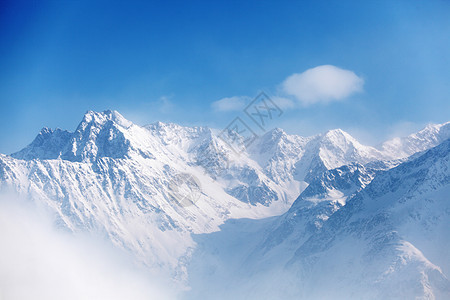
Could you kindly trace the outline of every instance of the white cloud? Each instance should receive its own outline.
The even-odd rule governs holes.
[[[316,103],[326,103],[343,100],[355,93],[363,91],[364,80],[352,71],[339,68],[332,65],[322,65],[307,70],[301,73],[297,73],[290,76],[281,83],[280,88],[277,94],[271,97],[274,102],[282,109],[291,109],[296,107],[299,103],[303,105],[308,105]],[[235,96],[231,97],[226,97],[212,103],[211,106],[213,110],[218,112],[237,111],[243,110],[251,98],[247,96]]]
[[[286,94],[295,97],[301,104],[306,105],[317,103],[325,103],[342,100],[351,95],[358,92],[362,92],[363,88],[364,80],[356,75],[353,71],[341,69],[331,65],[324,65],[309,69],[301,73],[294,74],[288,77],[281,85],[282,91]]]
[[[234,97],[229,97],[223,98],[212,103],[211,107],[212,106],[213,110],[221,112],[230,111],[238,111],[244,109],[246,103],[249,99],[249,97],[245,96],[232,96]]]

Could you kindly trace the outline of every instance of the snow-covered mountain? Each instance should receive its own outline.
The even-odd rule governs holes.
[[[422,151],[426,150],[430,148],[438,145],[444,141],[450,138],[450,122],[446,122],[446,123],[434,125],[430,124],[423,129],[406,137],[397,137],[387,141],[382,144],[380,148],[385,152],[394,157],[400,158],[409,156]]]
[[[450,282],[448,276],[450,269],[448,250],[450,246],[450,139],[428,151],[418,158],[402,164],[397,167],[377,175],[369,185],[350,199],[344,207],[333,214],[321,228],[296,250],[295,254],[289,262],[291,268],[299,267],[307,272],[309,281],[327,278],[339,278],[339,282],[334,282],[334,291],[323,291],[317,286],[304,292],[331,298],[340,295],[344,297],[353,293],[369,298],[407,298],[444,299],[450,295]],[[334,271],[324,275],[322,269],[326,267]]]
[[[327,232],[334,220],[381,178],[405,165],[412,166],[417,159],[407,157],[438,145],[449,135],[448,124],[430,126],[415,135],[387,142],[379,148],[363,145],[347,133],[338,129],[310,137],[290,136],[280,129],[269,130],[241,153],[237,154],[219,137],[219,131],[205,127],[187,127],[159,122],[141,127],[127,120],[116,111],[93,112],[88,111],[74,132],[57,129],[44,128],[30,145],[11,155],[0,155],[0,187],[2,191],[12,191],[43,205],[55,213],[59,225],[74,232],[93,231],[103,234],[118,247],[131,252],[137,260],[156,272],[162,271],[183,284],[190,284],[196,294],[196,279],[211,275],[211,267],[217,262],[217,274],[229,278],[242,262],[250,270],[263,273],[275,265],[281,273],[293,271],[284,267],[288,263],[304,266],[301,248]],[[215,256],[220,252],[227,252],[226,260]],[[226,271],[222,270],[222,260],[227,264]],[[295,281],[300,278],[298,274],[290,278]],[[448,170],[442,170],[443,175],[448,177]],[[307,254],[315,257],[315,251]],[[344,222],[341,227],[351,226]]]
[[[218,299],[234,298],[239,299],[255,298],[272,299],[447,299],[450,294],[450,257],[448,253],[450,242],[450,138],[420,156],[387,170],[372,169],[359,164],[354,164],[327,171],[315,178],[294,203],[289,211],[281,216],[260,221],[248,220],[238,220],[225,224],[219,232],[195,237],[199,246],[189,269],[192,279],[191,299],[210,295]],[[199,281],[207,275],[210,279],[210,288],[205,288]],[[235,288],[230,292],[226,287],[231,285]]]
[[[258,218],[279,214],[286,210],[295,199],[300,183],[293,181],[281,185],[274,182],[257,163],[245,153],[237,156],[210,128],[198,127],[190,128],[172,124],[155,123],[144,127],[137,126],[114,111],[88,112],[74,132],[44,128],[29,146],[10,156],[0,155],[0,177],[2,190],[10,189],[44,204],[57,213],[59,224],[73,231],[101,231],[118,246],[131,251],[140,260],[152,268],[163,268],[179,279],[185,278],[184,262],[194,244],[190,236],[191,233],[205,233],[218,230],[218,226],[228,219],[245,217]]]
[[[266,171],[269,176],[278,182],[295,179],[302,181],[306,180],[307,182],[323,171],[339,167],[353,162],[366,163],[373,161],[394,159],[399,157],[395,156],[390,156],[375,148],[361,144],[347,133],[339,129],[331,130],[323,134],[305,138],[293,135],[287,135],[282,129],[274,129],[263,136],[253,144],[249,150],[251,157],[255,159]]]
[[[262,217],[280,213],[293,199],[286,199],[290,192],[273,183],[252,160],[245,156],[235,157],[208,128],[187,128],[172,124],[157,123],[146,127],[137,126],[126,120],[118,112],[106,111],[102,113],[88,112],[74,133],[66,131],[43,129],[32,143],[24,149],[9,156],[1,155],[0,160],[0,175],[2,187],[12,189],[23,195],[44,203],[58,214],[60,224],[74,231],[93,230],[102,232],[118,246],[132,251],[137,258],[152,268],[162,268],[181,278],[185,275],[183,269],[183,259],[194,245],[189,233],[202,233],[214,231],[229,217]],[[232,179],[217,180],[209,173],[214,172],[214,164],[220,164],[219,155],[226,156],[227,160],[234,159],[224,176]],[[208,153],[203,150],[211,146],[213,150]],[[203,159],[208,155],[212,155],[209,161]]]

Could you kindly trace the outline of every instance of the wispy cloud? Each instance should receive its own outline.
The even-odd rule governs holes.
[[[353,71],[343,69],[330,65],[324,65],[309,69],[301,73],[297,73],[290,76],[281,84],[281,88],[282,92],[294,98],[304,105],[308,105],[316,103],[325,103],[342,100],[355,93],[363,91],[364,80],[356,75]]]
[[[161,96],[158,100],[154,102],[154,106],[155,105],[158,107],[159,111],[163,113],[167,113],[173,110],[174,109],[174,105],[172,101],[171,100],[171,96]]]
[[[246,104],[250,99],[250,97],[244,96],[232,96],[234,97],[229,97],[223,98],[212,103],[212,107],[214,111],[222,112],[233,111],[238,111],[244,109],[244,108]]]
[[[409,121],[403,120],[405,121],[402,120],[388,126],[387,134],[386,134],[389,139],[395,138],[398,137],[405,137],[422,129],[427,125],[424,123],[417,123]]]

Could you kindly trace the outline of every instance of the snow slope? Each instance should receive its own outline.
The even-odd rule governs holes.
[[[216,180],[211,174],[215,169],[211,162],[198,161],[199,155],[232,155],[207,128],[187,128],[172,124],[157,123],[146,127],[137,126],[126,120],[118,112],[107,111],[102,113],[88,112],[74,133],[52,130],[45,128],[28,147],[10,156],[0,155],[0,178],[3,189],[13,189],[22,195],[44,203],[58,214],[58,223],[74,231],[86,230],[102,232],[118,246],[132,251],[137,258],[152,268],[161,268],[181,279],[185,278],[184,259],[194,245],[189,233],[203,233],[218,230],[218,226],[231,217],[238,218],[243,216],[257,218],[278,214],[294,200],[285,198],[290,193],[276,185],[262,172],[257,164],[245,157],[239,157],[239,161],[233,162],[226,174],[231,180]],[[224,148],[223,152],[207,153],[201,149],[212,145]],[[245,186],[237,196],[232,196],[240,186]],[[185,204],[181,198],[185,195],[189,196]],[[189,174],[195,181],[184,180]],[[210,161],[221,163],[214,157]],[[184,184],[185,190],[178,189]],[[233,176],[234,173],[246,175]]]
[[[382,172],[408,160],[405,156],[433,147],[443,139],[448,123],[425,130],[427,134],[416,134],[427,138],[408,138],[386,143],[381,149],[363,145],[344,131],[337,129],[311,137],[290,136],[280,129],[268,131],[240,154],[233,152],[225,142],[218,137],[219,131],[204,127],[184,127],[176,124],[159,122],[141,127],[127,120],[116,111],[93,112],[88,111],[74,132],[44,128],[30,145],[11,155],[0,155],[0,187],[2,191],[12,191],[43,205],[55,213],[57,224],[74,232],[91,231],[104,235],[118,247],[130,251],[137,260],[156,272],[162,271],[183,284],[187,284],[189,275],[193,286],[197,274],[203,274],[203,265],[190,275],[187,269],[194,253],[205,253],[193,258],[210,257],[210,250],[220,247],[227,249],[227,270],[233,271],[235,265],[244,262],[250,272],[260,264],[270,269],[270,265],[284,266],[292,257],[297,248],[319,234],[336,214],[347,207],[346,203],[367,189],[372,179]],[[241,246],[242,252],[226,245],[231,240]],[[217,259],[212,255],[208,261]],[[207,241],[200,241],[203,235]],[[283,266],[280,272],[287,272]],[[206,247],[198,247],[202,242]]]
[[[415,153],[423,151],[438,145],[450,137],[450,121],[442,124],[429,124],[423,129],[406,137],[397,137],[383,143],[379,148],[393,157],[401,158],[409,156]]]
[[[193,299],[207,295],[217,299],[246,299],[250,298],[269,299],[448,299],[450,292],[450,257],[448,253],[450,242],[450,139],[415,158],[389,170],[374,170],[355,164],[328,171],[316,178],[300,196],[286,214],[266,220],[238,220],[224,224],[219,232],[195,237],[199,245],[193,256],[190,268],[192,291],[187,295]],[[209,288],[205,288],[200,282],[201,278],[210,278]],[[245,240],[245,246],[240,243]]]

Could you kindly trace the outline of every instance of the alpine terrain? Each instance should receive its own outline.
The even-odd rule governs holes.
[[[277,127],[259,137],[241,153],[234,152],[220,136],[220,131],[204,127],[184,127],[176,124],[159,122],[145,126],[135,125],[117,112],[108,110],[103,112],[87,112],[75,131],[44,128],[27,147],[10,155],[0,154],[0,188],[3,193],[13,193],[53,212],[55,226],[71,232],[94,232],[103,236],[117,247],[131,254],[135,261],[151,272],[170,277],[180,289],[179,298],[205,299],[449,299],[450,295],[450,123],[430,125],[415,134],[390,140],[376,147],[363,145],[346,132],[336,129],[310,137],[290,135]]]

